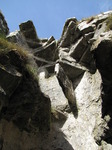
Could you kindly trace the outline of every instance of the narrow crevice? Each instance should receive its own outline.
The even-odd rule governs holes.
[[[105,122],[107,122],[107,130],[104,130],[104,133],[102,137],[101,136],[101,140],[103,140],[110,144],[112,144],[112,46],[111,42],[107,41],[105,43],[105,41],[101,43],[100,43],[98,47],[95,51],[95,55],[94,55],[96,62],[96,66],[99,71],[101,75],[102,81],[102,88],[101,92],[102,104],[102,119],[104,119],[104,121],[107,116],[109,118],[109,120]]]

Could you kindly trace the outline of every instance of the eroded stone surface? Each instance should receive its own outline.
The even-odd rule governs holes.
[[[9,32],[9,29],[6,21],[4,17],[4,16],[0,10],[0,34],[5,34],[6,36]]]
[[[25,22],[20,25],[20,31],[8,35],[9,40],[26,47],[28,51],[32,52],[25,68],[23,59],[14,51],[11,50],[7,55],[0,55],[0,97],[0,147],[4,150],[16,150],[14,149],[23,150],[65,150],[97,150],[101,149],[108,150],[112,149],[112,103],[111,99],[112,87],[112,39],[112,31],[106,31],[106,27],[107,25],[106,20],[112,11],[110,11],[105,13],[95,16],[89,18],[78,22],[76,18],[71,18],[66,21],[64,27],[60,40],[56,41],[52,35],[49,39],[39,39],[32,21]],[[3,33],[8,34],[8,29],[6,23],[4,23],[4,17],[0,17],[0,23],[2,23],[0,30]],[[16,78],[18,73],[20,73],[20,79],[13,80],[15,75],[14,70],[16,70]],[[10,75],[11,83],[7,81]],[[6,68],[9,66],[14,66],[12,67]],[[1,73],[5,71],[4,75]],[[18,85],[15,85],[16,81]]]
[[[29,20],[29,21],[23,23],[19,25],[21,33],[22,33],[25,38],[27,43],[30,48],[34,48],[39,47],[43,44],[41,44],[36,32],[35,28],[32,21]]]
[[[39,75],[39,81],[40,87],[42,91],[43,92],[50,97],[51,102],[51,106],[54,108],[61,110],[64,110],[67,106],[68,102],[67,99],[63,93],[61,86],[59,84],[57,77],[54,75],[48,78],[46,78],[46,74],[45,70],[44,70],[40,72]]]

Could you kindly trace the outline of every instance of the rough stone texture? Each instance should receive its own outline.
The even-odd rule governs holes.
[[[14,67],[10,65],[11,66],[6,66],[6,67],[1,65],[0,68],[0,78],[1,76],[0,80],[0,84],[3,89],[5,92],[8,98],[9,97],[10,97],[15,90],[18,86],[21,80],[22,76],[19,72],[16,71]]]
[[[7,35],[7,39],[12,42],[16,43],[20,45],[28,48],[28,46],[23,35],[22,35],[20,31],[14,31],[16,32],[12,32]]]
[[[7,39],[25,47],[33,54],[29,54],[26,67],[24,61],[21,56],[16,53],[16,51],[11,50],[5,55],[0,55],[0,131],[0,149],[5,150],[81,150],[112,150],[112,99],[111,101],[112,93],[112,31],[107,31],[107,24],[106,19],[112,14],[112,10],[108,12],[79,21],[75,18],[68,19],[65,23],[60,40],[56,41],[52,35],[49,39],[39,39],[37,35],[32,21],[25,22],[20,25],[20,31],[13,33],[9,33]],[[16,70],[16,79],[19,72],[21,78],[14,80]],[[0,30],[4,32],[4,28],[0,26]],[[12,83],[9,83],[9,75]],[[3,16],[1,20],[4,20]]]
[[[34,48],[39,47],[43,44],[41,44],[36,32],[35,28],[32,21],[29,20],[29,21],[23,23],[19,25],[21,33],[22,33],[25,38],[27,43],[30,48]]]
[[[71,82],[65,73],[62,67],[58,64],[56,64],[55,69],[56,74],[60,84],[66,97],[67,98],[72,111],[73,111],[75,117],[77,117],[77,111],[78,113],[77,107],[75,95],[72,82]]]
[[[76,59],[76,61],[79,61],[81,57],[85,51],[85,49],[87,49],[88,44],[85,38],[83,37],[81,37],[76,44],[72,46],[70,50],[69,55]]]
[[[64,94],[63,94],[61,86],[59,84],[58,80],[55,75],[52,76],[48,78],[45,76],[47,76],[45,70],[41,70],[43,71],[40,71],[39,76],[39,81],[40,87],[42,91],[43,92],[50,97],[51,103],[52,108],[55,108],[60,110],[64,110],[67,106],[68,102]]]
[[[59,63],[64,70],[68,77],[72,80],[73,80],[79,76],[84,73],[85,70],[88,70],[84,67],[83,67],[79,64],[75,62],[70,61],[72,62],[70,62],[66,60],[62,60],[62,62],[60,59]]]
[[[14,65],[15,63],[15,67],[11,65],[9,67],[9,61],[6,61],[5,64],[1,65],[0,70],[0,77],[1,75],[0,82],[0,86],[3,88],[0,88],[0,108],[1,110],[0,115],[0,119],[4,118],[6,120],[13,123],[17,126],[20,131],[24,130],[30,133],[35,133],[43,131],[49,131],[50,129],[50,118],[51,106],[49,98],[44,95],[40,90],[40,88],[37,81],[36,81],[35,77],[38,73],[37,72],[37,65],[33,59],[29,60],[29,64],[26,65],[32,66],[35,71],[35,75],[34,72],[32,77],[32,75],[21,63],[21,58],[16,55],[11,55],[15,53],[14,50],[12,54],[10,51],[8,55],[10,62]],[[13,56],[16,56],[16,61],[19,61],[16,63],[14,62],[15,60]],[[17,71],[18,70],[22,72],[20,73]],[[17,69],[16,71],[15,69],[16,67]]]
[[[57,59],[56,48],[56,41],[55,40],[50,42],[49,40],[46,45],[41,47],[40,48],[35,50],[35,56],[42,58],[43,58],[48,61],[55,61]]]
[[[60,40],[59,47],[67,47],[71,45],[71,44],[75,42],[75,40],[77,40],[80,36],[81,34],[79,29],[76,24],[77,24],[77,22],[76,18],[70,18],[72,19],[68,19],[65,24],[64,27],[62,35]]]
[[[6,36],[9,32],[9,29],[6,21],[2,13],[0,11],[0,34],[5,34]]]
[[[14,92],[18,86],[22,78],[22,76],[19,72],[15,70],[14,66],[4,66],[0,65],[0,87],[1,85],[0,92],[0,109],[1,111],[2,107],[4,107],[8,106],[9,101],[8,99]]]
[[[75,44],[71,46],[70,50],[69,55],[73,57],[76,61],[89,69],[91,73],[95,73],[96,69],[95,68],[95,61],[94,61],[92,53],[90,52],[90,48],[91,46],[89,42],[87,41],[85,37],[81,37]]]
[[[97,150],[98,148],[98,147],[95,143],[94,139],[91,135],[94,129],[95,125],[97,121],[97,119],[100,120],[101,114],[101,83],[102,81],[99,73],[98,71],[94,74],[96,75],[91,75],[90,73],[86,72],[83,77],[81,81],[77,87],[75,91],[76,95],[76,99],[78,104],[79,112],[78,114],[79,124],[77,124],[77,128],[79,128],[77,135],[76,133],[74,139],[80,137],[79,139],[88,138],[85,140],[81,140],[80,149],[92,149]],[[82,133],[81,131],[82,129]],[[81,132],[81,136],[80,134]]]
[[[111,31],[106,33],[105,32],[104,36],[102,36],[99,40],[98,38],[99,42],[98,40],[99,43],[95,50],[95,56],[97,67],[99,70],[101,74],[103,83],[102,84],[102,100],[103,98],[102,105],[102,117],[105,119],[108,115],[109,119],[110,120],[106,121],[108,123],[108,127],[105,131],[105,135],[103,132],[104,135],[102,135],[103,139],[109,143],[111,143],[112,142],[111,138],[112,140],[112,135],[110,133],[112,130],[111,124],[112,120],[111,121],[112,113],[112,103],[111,99],[112,87],[112,82],[111,78],[112,74],[112,67],[111,69],[112,63],[111,59],[112,55],[112,51],[111,34],[112,33]],[[96,41],[95,41],[96,43],[98,42]],[[95,46],[95,43],[94,44]]]
[[[92,25],[88,22],[90,22],[95,19],[93,18],[89,18],[91,19],[87,21],[87,20],[81,22],[78,26],[78,27],[83,34],[86,34],[94,31],[95,25],[94,24]]]
[[[11,120],[12,121],[18,126],[20,130],[24,130],[35,133],[41,131],[46,131],[50,130],[49,124],[50,122],[50,103],[49,98],[45,97],[44,94],[41,93],[38,86],[35,81],[33,81],[28,77],[24,77],[23,80],[19,86],[16,90],[14,94],[11,96],[10,101],[10,102],[7,109],[5,111],[3,110],[2,114],[2,118],[4,118],[9,121]]]
[[[100,94],[101,96],[100,90],[101,80],[100,75],[98,72],[94,75],[90,75],[92,74],[86,72],[76,90],[75,89],[77,101],[78,109],[78,117],[76,120],[71,112],[68,116],[66,122],[61,120],[57,122],[52,122],[51,131],[47,134],[38,135],[30,134],[30,138],[27,132],[20,132],[17,127],[16,127],[10,122],[8,123],[2,119],[0,127],[5,138],[4,145],[4,149],[8,150],[6,149],[10,148],[6,145],[8,145],[13,148],[17,146],[18,148],[22,149],[29,150],[32,148],[38,149],[49,150],[53,149],[54,150],[59,148],[65,150],[73,150],[77,149],[82,150],[88,149],[99,150],[98,146],[95,142],[93,137],[91,136],[97,120],[97,118],[100,119],[101,113],[101,109],[99,109],[101,106],[101,99]],[[27,144],[25,144],[27,140],[28,141]],[[22,142],[20,142],[20,137],[21,139]]]

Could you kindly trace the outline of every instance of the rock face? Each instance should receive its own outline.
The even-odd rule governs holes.
[[[79,21],[75,18],[71,18],[66,21],[63,30],[61,37],[57,42],[53,36],[48,39],[40,39],[37,35],[35,28],[32,21],[28,21],[20,24],[20,31],[16,31],[8,34],[9,30],[6,22],[1,12],[0,15],[0,149],[3,150],[76,150],[112,150],[112,99],[111,101],[112,93],[112,33],[111,28],[107,30],[109,20],[112,16],[112,11],[110,11],[105,13]],[[6,45],[7,47],[3,45],[2,35],[7,35],[7,40],[12,43]],[[9,45],[15,45],[25,47],[18,52],[18,48],[14,46],[12,48]],[[25,61],[23,58],[23,50],[26,57]],[[8,46],[10,47],[10,49],[7,53]]]
[[[9,29],[7,25],[7,23],[2,13],[0,11],[0,34],[8,35],[7,34],[9,33]]]

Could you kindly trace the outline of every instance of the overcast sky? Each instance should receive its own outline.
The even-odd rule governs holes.
[[[67,19],[67,18],[76,17],[78,20],[107,11],[112,9],[112,0],[0,0],[0,8],[4,15],[6,19],[11,32],[17,30],[19,30],[19,24],[28,20],[32,20],[36,28],[37,33],[40,38],[48,38],[53,35],[56,39],[59,39],[61,35],[64,24]]]

